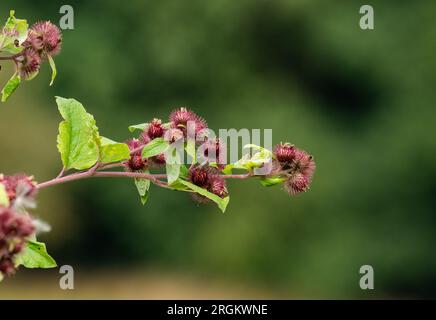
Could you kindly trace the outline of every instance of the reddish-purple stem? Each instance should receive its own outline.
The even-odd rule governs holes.
[[[120,163],[114,163],[113,166],[109,165],[103,166],[96,165],[87,171],[79,172],[74,173],[66,176],[58,175],[58,177],[48,181],[40,183],[37,186],[38,189],[43,189],[52,186],[78,180],[94,177],[102,177],[125,178],[131,178],[146,179],[159,186],[168,188],[168,185],[164,182],[159,179],[166,179],[168,175],[164,174],[155,174],[136,172],[125,172],[97,171],[100,169],[106,169],[117,166],[120,166]],[[238,174],[220,175],[226,179],[244,179],[249,178],[253,176],[250,172],[246,174]],[[62,170],[62,174],[66,170]]]
[[[23,51],[22,52],[15,54],[11,56],[0,56],[0,60],[11,60],[15,61],[16,58],[24,54]]]

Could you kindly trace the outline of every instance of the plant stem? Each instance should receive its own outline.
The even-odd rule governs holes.
[[[37,186],[38,189],[41,189],[52,186],[78,180],[94,177],[117,177],[138,178],[147,179],[159,185],[159,186],[163,186],[161,181],[157,180],[166,178],[166,174],[149,174],[137,172],[104,172],[94,171],[90,169],[89,171],[75,173],[70,175],[58,178],[53,179],[39,184]]]
[[[51,186],[60,184],[81,179],[89,178],[92,174],[88,171],[84,172],[81,172],[58,178],[55,178],[51,180],[41,183],[37,184],[37,189],[42,189]]]
[[[119,162],[115,163],[105,164],[100,167],[101,170],[111,169],[114,168],[123,167],[123,166],[122,162]]]
[[[23,51],[22,52],[15,54],[11,56],[0,56],[0,60],[11,60],[15,61],[15,59],[24,54]]]
[[[233,174],[225,175],[221,175],[222,178],[227,179],[246,179],[252,177],[253,175],[252,173],[249,173],[245,174]]]
[[[64,175],[66,171],[65,167],[64,166],[56,178],[57,179],[58,179],[64,176]]]
[[[145,179],[151,180],[158,179],[166,179],[168,175],[164,174],[150,174],[138,172],[95,172],[94,175],[96,177],[123,177]]]
[[[121,165],[118,163],[114,163],[113,166],[109,165],[100,167],[96,165],[87,171],[79,172],[74,173],[66,176],[59,175],[55,178],[51,180],[37,184],[37,189],[43,189],[48,187],[66,183],[68,182],[94,177],[101,177],[124,178],[128,178],[145,179],[149,180],[153,183],[161,187],[169,188],[166,182],[159,180],[162,179],[166,179],[168,175],[164,174],[154,174],[138,172],[113,172],[97,171],[102,169],[106,169]],[[252,177],[252,173],[245,174],[239,174],[221,175],[222,178],[227,179],[246,179]]]

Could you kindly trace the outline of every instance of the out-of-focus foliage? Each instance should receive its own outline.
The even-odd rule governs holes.
[[[174,107],[186,105],[207,119],[211,128],[218,129],[225,125],[236,128],[272,128],[274,142],[289,140],[313,153],[318,166],[310,192],[294,198],[270,188],[260,188],[257,181],[231,183],[232,200],[223,216],[213,207],[195,205],[187,195],[151,187],[152,196],[144,208],[137,201],[132,180],[92,180],[41,192],[39,212],[44,219],[54,222],[54,232],[44,238],[60,263],[100,266],[134,264],[153,265],[257,283],[286,290],[296,297],[360,297],[391,296],[434,297],[436,293],[436,256],[433,249],[436,238],[436,147],[434,125],[436,118],[434,82],[436,75],[435,43],[436,36],[435,1],[386,1],[374,3],[375,31],[363,31],[358,28],[360,1],[263,1],[233,0],[151,1],[132,0],[123,5],[118,1],[74,1],[75,29],[63,32],[63,53],[57,58],[58,78],[52,88],[39,81],[13,95],[0,113],[0,151],[10,157],[0,157],[0,167],[6,174],[20,170],[34,174],[40,182],[54,176],[60,168],[55,148],[58,117],[53,96],[77,97],[98,119],[105,136],[129,138],[128,124],[148,122],[154,116],[165,118]],[[0,13],[5,19],[11,8],[30,21],[41,18],[59,22],[59,1],[2,0],[0,4]],[[359,287],[359,267],[366,263],[375,268],[375,293],[362,292]],[[6,64],[0,72],[0,81],[6,82]]]

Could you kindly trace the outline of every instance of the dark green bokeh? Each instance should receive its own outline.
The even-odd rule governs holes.
[[[247,1],[222,0],[160,1],[131,0],[122,5],[120,1],[71,1],[75,14],[75,30],[64,31],[63,51],[56,59],[59,74],[53,87],[48,87],[50,73],[47,65],[36,80],[24,84],[7,103],[0,105],[0,169],[6,173],[23,171],[34,174],[40,182],[56,175],[60,167],[55,145],[58,117],[53,95],[77,98],[95,116],[101,133],[120,141],[129,138],[128,125],[147,121],[154,117],[165,118],[175,106],[187,105],[207,119],[211,128],[272,128],[274,142],[290,141],[312,153],[318,164],[311,191],[293,199],[277,188],[263,188],[255,181],[233,181],[229,186],[232,198],[225,216],[212,206],[198,206],[183,194],[152,188],[148,205],[141,207],[132,182],[127,180],[93,180],[42,191],[37,215],[52,223],[55,230],[44,238],[60,262],[101,267],[109,266],[151,265],[255,283],[286,291],[296,297],[436,297],[436,257],[433,250],[436,237],[436,149],[435,136],[436,26],[434,1],[374,1],[376,30],[363,31],[358,27],[360,1]],[[1,20],[6,19],[9,9],[15,8],[17,17],[27,18],[31,22],[47,18],[58,24],[60,1],[2,1],[0,5]],[[359,289],[359,267],[366,263],[375,268],[376,291],[372,295]],[[0,80],[6,82],[11,67],[4,62]]]

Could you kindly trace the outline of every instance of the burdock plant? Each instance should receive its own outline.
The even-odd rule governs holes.
[[[53,179],[39,183],[31,176],[20,174],[10,176],[0,175],[0,279],[5,275],[13,275],[19,265],[30,268],[49,268],[57,266],[55,260],[47,253],[45,244],[37,241],[38,234],[49,229],[47,224],[32,217],[29,211],[36,207],[35,198],[40,191],[53,186],[73,181],[99,177],[116,178],[131,178],[134,182],[143,205],[149,200],[150,185],[190,194],[193,200],[203,204],[216,204],[221,211],[225,211],[230,199],[226,181],[230,179],[258,179],[263,186],[284,185],[284,190],[293,195],[308,191],[315,169],[315,163],[312,156],[288,143],[280,143],[272,151],[252,144],[243,147],[252,151],[234,163],[226,163],[226,142],[215,137],[204,119],[186,107],[177,108],[170,113],[167,121],[150,117],[151,121],[128,127],[129,131],[137,135],[126,142],[117,142],[101,135],[94,118],[78,100],[56,97],[56,103],[61,116],[57,138],[57,147],[61,157],[62,167],[59,174]],[[25,20],[16,19],[13,10],[0,36],[0,52],[13,55],[2,56],[1,60],[12,60],[16,66],[16,73],[1,92],[4,101],[18,85],[14,81],[33,78],[38,71],[42,62],[48,60],[55,71],[52,57],[60,52],[61,36],[59,29],[49,22],[40,22],[28,29]]]
[[[44,61],[48,61],[52,69],[52,76],[50,85],[52,85],[57,73],[53,57],[59,53],[61,49],[62,37],[60,29],[55,25],[48,21],[37,22],[29,28],[26,19],[16,19],[14,10],[10,10],[10,15],[0,32],[0,60],[8,60],[13,62],[15,66],[15,71],[10,79],[3,88],[1,92],[1,101],[4,103],[20,84],[22,80],[31,80],[38,75],[41,65]]]

